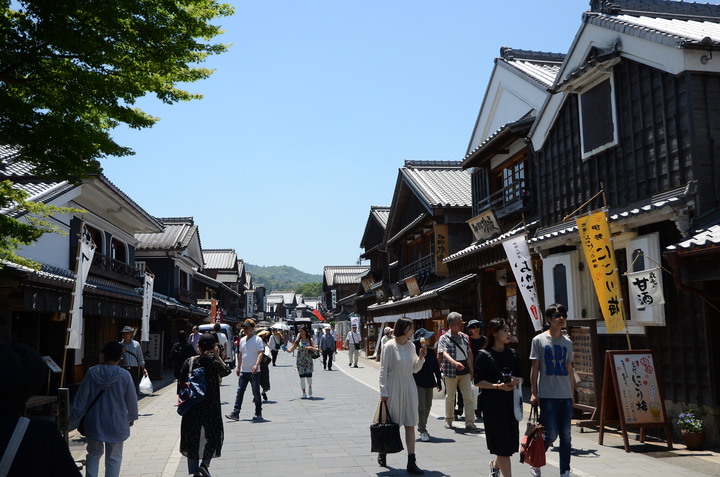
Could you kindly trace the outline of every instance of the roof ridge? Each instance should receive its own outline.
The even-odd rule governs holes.
[[[189,225],[194,225],[194,219],[191,215],[190,217],[157,217],[157,220],[164,224],[164,225],[177,224],[177,225],[189,223]]]
[[[542,62],[558,62],[560,63],[564,61],[566,54],[564,53],[558,53],[533,50],[517,49],[506,46],[500,47],[500,57],[508,61],[521,59]]]
[[[720,5],[714,4],[689,2],[672,0],[591,0],[590,5],[590,12],[602,13],[612,15],[619,15],[624,14],[632,16],[652,16],[660,18],[679,19],[720,19]]]
[[[461,168],[461,161],[426,161],[414,160],[406,159],[403,168],[422,169],[453,168]]]

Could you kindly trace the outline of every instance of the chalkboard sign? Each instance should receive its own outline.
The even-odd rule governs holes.
[[[606,425],[619,422],[625,445],[625,450],[629,452],[629,443],[627,435],[627,427],[640,428],[640,442],[644,442],[645,427],[664,427],[668,448],[672,450],[672,439],[657,371],[652,350],[629,350],[627,351],[607,351],[606,355],[600,418],[599,445],[603,443],[604,429]]]
[[[598,419],[601,397],[602,359],[598,349],[597,338],[597,324],[595,318],[567,320],[567,332],[573,343],[573,369],[575,373],[575,399],[574,408],[583,412],[588,419],[580,419],[575,422],[578,427],[596,427],[600,424]]]

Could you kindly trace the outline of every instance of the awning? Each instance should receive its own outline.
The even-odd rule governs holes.
[[[432,317],[432,310],[422,310],[424,311],[413,312],[402,314],[383,315],[383,316],[373,318],[373,323],[385,323],[394,322],[398,319],[403,317],[408,318],[412,320],[421,320],[428,319]]]
[[[439,285],[436,287],[421,293],[415,296],[408,296],[399,300],[380,304],[371,305],[366,309],[371,313],[377,310],[389,310],[393,308],[415,303],[433,298],[445,292],[461,286],[475,280],[476,274],[473,273],[454,280],[448,283]],[[420,320],[425,318],[416,318]],[[398,316],[406,316],[405,314]]]

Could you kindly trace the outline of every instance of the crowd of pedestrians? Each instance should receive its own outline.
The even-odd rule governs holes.
[[[408,474],[424,474],[418,465],[415,428],[422,442],[431,441],[427,425],[435,392],[445,391],[444,413],[445,429],[452,429],[457,414],[464,414],[466,432],[479,431],[475,421],[482,416],[488,451],[496,457],[490,462],[490,477],[511,477],[511,456],[519,451],[519,419],[516,391],[522,384],[523,366],[516,350],[508,345],[513,341],[507,321],[498,317],[489,321],[483,336],[482,323],[475,319],[465,324],[460,313],[450,312],[447,318],[448,329],[432,342],[436,334],[423,328],[415,330],[412,319],[399,318],[393,328],[385,327],[377,356],[380,361],[379,382],[380,400],[386,404],[392,419],[404,429]],[[294,354],[303,399],[313,397],[314,360],[322,356],[323,368],[331,371],[340,339],[332,328],[319,329],[315,339],[307,326],[299,326],[296,336],[273,329],[256,330],[256,323],[250,318],[241,323],[242,333],[232,345],[219,326],[204,334],[194,325],[190,335],[181,330],[170,352],[178,393],[198,370],[202,370],[204,398],[182,415],[180,430],[180,451],[187,459],[188,474],[192,476],[210,477],[210,460],[221,456],[224,434],[219,388],[222,377],[229,375],[235,362],[239,383],[233,410],[225,416],[232,421],[239,421],[245,391],[250,384],[254,406],[253,421],[262,421],[262,404],[270,390],[270,365],[275,365],[279,350]],[[86,476],[98,476],[101,458],[105,456],[105,476],[120,476],[123,446],[138,415],[137,386],[140,377],[147,374],[141,350],[133,338],[135,328],[124,327],[121,341],[110,341],[103,347],[101,364],[89,368],[75,396],[69,418],[69,430],[83,423],[87,443]],[[530,353],[530,404],[539,407],[546,449],[559,437],[560,476],[570,476],[571,420],[574,388],[572,342],[563,332],[567,317],[565,306],[554,304],[545,310],[546,329],[533,338]],[[18,432],[47,449],[49,460],[30,461],[26,440],[16,450],[8,475],[80,475],[61,436],[21,417],[23,407],[34,386],[34,368],[43,364],[36,352],[24,347],[1,345],[2,364],[13,385],[0,399],[0,444],[10,447]],[[354,322],[343,341],[348,350],[349,365],[357,367],[361,337]],[[543,469],[534,467],[528,469],[531,477],[540,477]],[[380,466],[386,466],[388,455],[380,453],[377,460]],[[223,353],[236,353],[229,365]],[[458,399],[462,404],[459,409],[454,408]]]

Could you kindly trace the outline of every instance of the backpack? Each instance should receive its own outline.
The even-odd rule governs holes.
[[[191,357],[189,364],[189,371],[187,377],[187,381],[183,383],[178,394],[178,404],[177,411],[179,415],[184,415],[193,407],[204,399],[207,388],[206,384],[205,367],[200,367],[193,369],[197,357]]]

